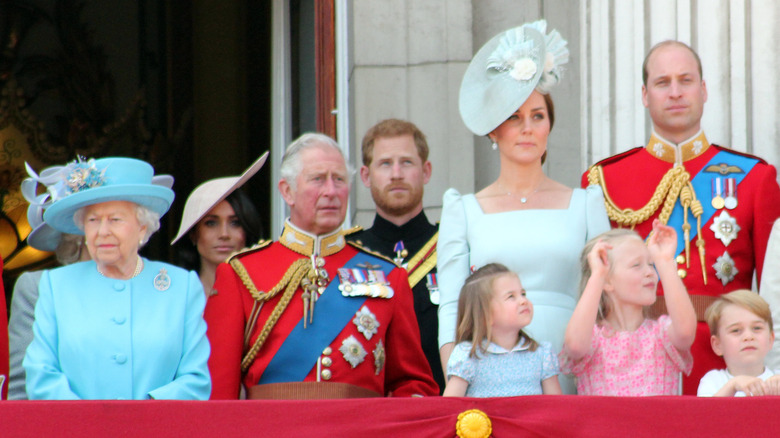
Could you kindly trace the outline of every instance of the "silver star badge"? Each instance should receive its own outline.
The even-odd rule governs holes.
[[[726,247],[731,243],[731,242],[737,238],[737,233],[742,229],[737,223],[735,218],[729,215],[727,211],[723,210],[719,216],[715,217],[710,228],[713,232],[716,238],[720,239]]]
[[[380,323],[372,312],[364,305],[357,313],[352,322],[356,325],[359,332],[363,333],[367,340],[371,339],[373,335],[377,333]]]
[[[352,334],[348,338],[344,339],[340,348],[339,349],[346,361],[354,368],[362,362],[367,354],[367,353],[361,343]]]
[[[377,344],[375,348],[372,353],[375,359],[374,362],[376,370],[374,374],[379,375],[383,368],[386,360],[385,351],[382,340],[380,340]]]
[[[717,260],[713,267],[716,271],[716,277],[721,280],[724,286],[735,278],[736,274],[739,272],[735,265],[734,261],[726,251],[724,254],[717,258]]]

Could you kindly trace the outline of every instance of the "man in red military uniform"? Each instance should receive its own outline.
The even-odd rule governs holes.
[[[262,243],[235,256],[218,268],[215,286],[216,294],[209,299],[205,313],[212,350],[209,365],[213,384],[212,399],[236,399],[242,382],[249,398],[337,398],[342,397],[434,395],[439,393],[421,347],[407,274],[390,261],[346,242],[341,226],[345,217],[349,192],[349,173],[338,144],[323,134],[306,134],[289,145],[282,162],[279,190],[291,211],[279,241]]]
[[[722,359],[714,354],[710,345],[710,333],[703,317],[705,309],[718,296],[736,289],[751,289],[754,271],[760,280],[768,238],[775,218],[780,217],[780,191],[775,168],[760,158],[709,143],[699,124],[707,94],[698,55],[688,46],[676,41],[664,41],[650,50],[644,62],[642,96],[653,123],[653,132],[646,146],[635,148],[597,163],[583,176],[582,185],[600,184],[604,191],[608,214],[614,226],[631,227],[646,238],[656,217],[674,227],[678,234],[678,274],[682,277],[695,308],[699,322],[693,347],[694,367],[691,375],[683,378],[683,393],[695,395],[700,378],[711,369],[725,367]],[[664,313],[663,300],[657,300],[655,313]]]

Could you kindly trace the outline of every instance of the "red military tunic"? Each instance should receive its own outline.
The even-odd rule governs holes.
[[[645,148],[639,147],[606,159],[593,166],[601,166],[603,173],[602,185],[606,199],[611,199],[618,208],[638,210],[649,202],[664,175],[677,163],[682,164],[692,180],[701,172],[720,178],[719,187],[713,183],[694,191],[701,204],[711,204],[719,189],[725,195],[726,178],[745,175],[736,190],[737,206],[732,209],[724,208],[716,201],[715,213],[705,222],[702,218],[701,229],[705,255],[704,267],[707,277],[706,286],[695,236],[690,238],[689,261],[678,255],[678,267],[689,294],[716,297],[737,289],[751,289],[754,271],[760,280],[768,240],[774,220],[780,216],[780,189],[777,184],[775,167],[758,158],[709,143],[702,132],[677,147],[653,134]],[[724,368],[723,360],[711,351],[709,328],[701,315],[712,298],[693,299],[699,321],[695,342],[692,347],[694,366],[692,373],[683,379],[683,393],[695,395],[700,378],[712,368]],[[649,218],[635,226],[635,230],[645,239],[652,229],[652,222],[661,213],[663,201]],[[719,230],[720,220],[737,224],[739,230],[725,238],[712,229]],[[747,174],[733,163],[745,158],[758,161]],[[697,221],[689,210],[688,222],[694,232],[697,228]],[[583,187],[589,185],[588,172],[582,178]],[[685,249],[678,247],[678,253],[685,256]],[[675,230],[682,236],[683,230],[678,225]],[[657,295],[664,295],[660,284]],[[618,225],[611,214],[612,226]],[[718,152],[717,163],[711,162]],[[729,269],[733,267],[737,270],[736,275]]]
[[[422,350],[406,271],[395,267],[386,277],[394,292],[392,298],[368,297],[360,309],[368,309],[379,324],[371,338],[361,331],[352,314],[342,330],[316,360],[303,382],[338,382],[352,384],[381,394],[394,396],[437,395],[438,390]],[[213,384],[212,399],[234,399],[238,397],[240,382],[248,389],[257,384],[285,340],[302,319],[304,311],[303,289],[299,286],[242,378],[240,365],[246,353],[244,345],[244,331],[255,301],[245,283],[229,263],[218,266],[215,287],[217,294],[209,298],[205,313],[212,350],[209,365]],[[313,248],[317,248],[325,262],[323,268],[327,271],[330,282],[339,282],[338,268],[364,250],[346,244],[341,231],[317,238],[297,229],[287,222],[280,241],[236,255],[258,291],[270,291],[278,284],[293,263],[302,259],[308,260]],[[283,294],[279,293],[262,305],[247,348],[253,345]],[[318,312],[315,304],[312,323],[302,332],[306,335],[313,334],[331,315]],[[365,356],[348,357],[341,345],[358,340]],[[373,260],[379,260],[376,256],[364,253]],[[341,293],[330,289],[324,293]]]

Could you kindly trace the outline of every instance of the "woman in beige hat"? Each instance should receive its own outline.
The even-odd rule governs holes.
[[[268,156],[267,151],[247,169],[241,176],[212,179],[201,184],[191,193],[186,202],[179,231],[171,243],[176,244],[185,234],[189,237],[177,245],[179,264],[186,269],[197,271],[205,292],[209,296],[214,294],[213,286],[217,266],[228,259],[231,254],[246,247],[257,243],[261,235],[261,226],[256,208],[246,194],[238,189],[261,169]]]

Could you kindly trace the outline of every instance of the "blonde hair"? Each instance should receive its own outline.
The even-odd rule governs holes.
[[[470,341],[472,346],[469,356],[476,357],[477,348],[483,355],[486,351],[482,341],[491,337],[491,316],[490,303],[493,297],[493,285],[496,279],[503,276],[510,275],[517,277],[517,274],[501,264],[492,263],[479,268],[467,278],[461,290],[458,305],[458,322],[456,332],[456,344],[465,341]],[[531,351],[535,351],[539,344],[520,329],[520,339],[526,339],[524,344]]]
[[[588,260],[588,255],[599,241],[603,241],[613,246],[613,248],[623,240],[630,238],[634,238],[643,241],[638,233],[632,230],[623,228],[616,228],[605,232],[588,241],[584,247],[580,256],[581,266],[580,295],[582,294],[589,279],[592,274]],[[612,309],[612,304],[607,294],[602,293],[600,300],[597,321],[603,321]],[[609,274],[611,275],[614,265],[614,261],[612,257],[612,251],[607,251],[607,255],[610,263],[610,269]]]
[[[718,335],[719,325],[723,310],[726,306],[732,304],[743,308],[749,311],[765,321],[768,325],[769,331],[773,332],[773,324],[771,311],[769,305],[763,298],[753,291],[745,289],[740,289],[720,296],[719,298],[708,307],[705,313],[705,319],[709,327],[711,335]]]

